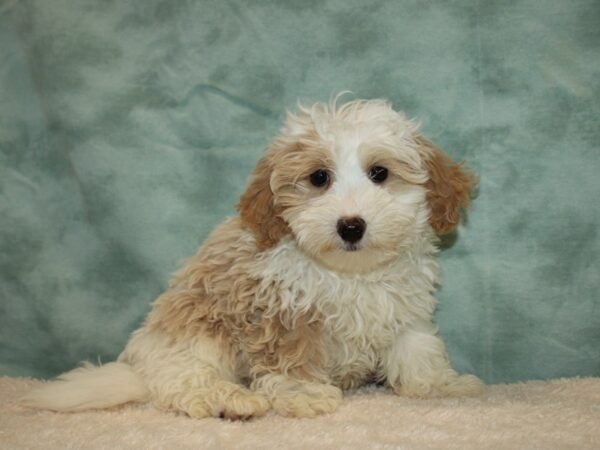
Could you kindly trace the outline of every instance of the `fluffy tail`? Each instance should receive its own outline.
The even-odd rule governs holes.
[[[147,401],[150,395],[142,379],[125,363],[113,362],[98,367],[86,362],[83,367],[75,369],[59,376],[56,381],[49,382],[40,387],[33,390],[20,399],[20,403],[25,406],[64,412],[106,408],[134,401],[140,402]]]

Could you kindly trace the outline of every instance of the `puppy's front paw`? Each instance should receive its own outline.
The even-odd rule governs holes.
[[[209,389],[204,389],[192,390],[183,395],[177,406],[181,410],[187,413],[190,417],[197,418],[201,418],[213,416],[233,420],[244,420],[254,417],[262,416],[270,409],[270,404],[266,397],[258,393],[256,393],[235,384],[226,382],[222,382],[216,384]]]
[[[415,383],[402,385],[394,388],[395,393],[399,395],[414,398],[430,398],[451,397],[474,396],[480,395],[484,391],[485,385],[480,379],[473,375],[456,375],[446,379],[439,383],[434,384],[424,383]]]
[[[280,414],[285,416],[302,417],[314,417],[321,414],[334,412],[340,404],[342,400],[342,393],[340,389],[334,386],[324,384],[310,383],[300,384],[297,388],[278,392],[272,402],[273,408]]]
[[[219,417],[234,420],[246,420],[252,417],[259,417],[264,415],[269,410],[270,405],[267,399],[262,395],[246,390],[240,390],[233,393],[229,396],[223,399],[221,409],[219,412]]]

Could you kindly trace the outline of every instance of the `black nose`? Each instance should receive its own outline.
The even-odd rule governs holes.
[[[337,231],[341,238],[345,241],[349,243],[355,243],[359,241],[363,236],[366,228],[366,222],[362,218],[358,217],[350,217],[348,218],[342,218],[338,220],[337,225]]]

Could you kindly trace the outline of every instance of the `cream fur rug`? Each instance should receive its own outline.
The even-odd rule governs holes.
[[[292,419],[271,415],[244,423],[212,419],[196,420],[183,416],[159,412],[147,406],[129,405],[118,409],[71,414],[63,414],[26,410],[16,405],[14,400],[40,381],[0,377],[0,449],[188,449],[219,448],[329,449],[355,448],[360,449],[485,449],[600,449],[600,378],[566,379],[491,386],[483,397],[473,399],[413,400],[396,397],[384,388],[368,387],[347,396],[341,408],[334,414],[313,419]]]

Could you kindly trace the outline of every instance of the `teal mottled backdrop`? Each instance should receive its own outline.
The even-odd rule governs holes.
[[[281,124],[283,111],[300,100],[328,100],[331,94],[348,88],[359,98],[385,97],[421,122],[424,132],[457,159],[466,159],[481,177],[481,186],[467,223],[442,256],[444,280],[437,318],[455,367],[494,382],[582,375],[600,375],[600,4],[597,0],[435,1],[315,1],[196,1],[0,0],[0,374],[50,377],[73,366],[82,359],[114,359],[182,259],[192,254],[214,225],[235,211],[233,207],[259,154]]]

